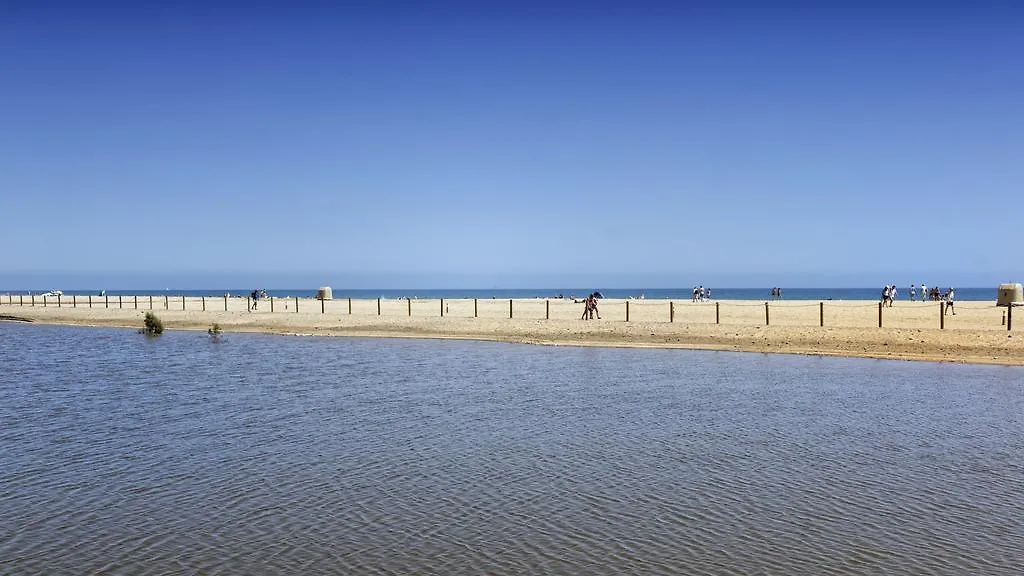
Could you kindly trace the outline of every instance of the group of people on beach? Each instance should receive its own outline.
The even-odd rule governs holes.
[[[893,305],[893,301],[897,298],[897,289],[894,283],[893,285],[887,285],[883,287],[881,297],[881,302],[883,306],[890,307]]]
[[[597,319],[601,319],[598,308],[598,301],[601,296],[599,292],[594,292],[590,294],[582,301],[585,305],[581,319],[586,320],[593,319],[596,314]]]
[[[709,288],[705,289],[702,285],[693,287],[692,298],[692,302],[703,302],[711,299],[711,289]]]
[[[920,301],[945,302],[945,313],[951,313],[955,316],[955,290],[950,286],[944,293],[937,287],[933,287],[929,290],[927,286],[922,283],[920,287]],[[884,306],[891,307],[898,296],[898,291],[895,284],[883,287],[881,301]],[[915,285],[911,284],[909,288],[909,300],[912,302],[917,301],[918,292]]]
[[[948,294],[953,293],[953,288],[951,287],[945,292],[941,292],[937,286],[933,287],[929,290],[925,284],[921,284],[920,291],[920,301],[942,301],[947,300]],[[917,292],[913,284],[910,285],[910,301],[916,301],[917,297]]]
[[[771,296],[772,300],[781,300],[782,298],[782,289],[778,287],[773,287],[771,290]]]
[[[250,294],[250,302],[249,311],[256,311],[260,299],[267,299],[267,293],[266,289],[254,289]]]

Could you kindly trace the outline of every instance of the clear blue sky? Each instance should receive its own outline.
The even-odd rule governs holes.
[[[1024,160],[1024,3],[753,2],[596,2],[556,8],[544,3],[371,3],[354,8],[338,3],[172,3],[0,2],[0,288],[28,277],[73,289],[75,274],[143,287],[146,278],[181,278],[182,286],[265,278],[264,286],[313,285],[408,287],[641,286],[868,286],[922,281],[981,286],[1024,279],[1022,250]]]

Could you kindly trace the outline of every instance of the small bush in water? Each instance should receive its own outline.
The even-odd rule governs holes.
[[[146,312],[144,322],[144,328],[142,332],[147,335],[158,335],[162,334],[164,327],[162,321],[152,312]]]

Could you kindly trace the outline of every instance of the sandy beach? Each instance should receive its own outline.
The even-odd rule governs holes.
[[[168,329],[206,330],[216,322],[225,332],[251,332],[297,335],[446,338],[557,345],[684,348],[1014,365],[1024,365],[1024,336],[1005,327],[1005,309],[990,302],[957,302],[955,315],[941,316],[938,302],[899,302],[882,309],[882,328],[876,301],[769,301],[767,315],[764,301],[676,302],[653,300],[601,300],[600,319],[580,320],[583,305],[566,300],[512,300],[501,300],[352,300],[274,299],[261,301],[257,311],[248,311],[246,299],[153,297],[152,307]],[[93,297],[91,304],[83,297],[34,302],[3,296],[0,315],[43,323],[138,328],[151,305],[150,297]],[[1016,309],[1018,323],[1024,322],[1024,309]]]

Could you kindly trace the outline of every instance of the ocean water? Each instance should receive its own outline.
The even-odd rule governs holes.
[[[336,287],[332,289],[334,298],[373,299],[379,298],[392,299],[402,298],[435,299],[510,299],[571,297],[582,298],[593,291],[600,291],[604,297],[621,299],[630,298],[689,300],[692,296],[692,287],[666,289],[622,288],[603,288],[598,286],[589,288],[462,289],[348,289]],[[787,300],[879,300],[882,288],[783,288],[782,299]],[[225,293],[243,298],[255,288],[224,288],[226,289],[104,290],[110,296],[154,295],[222,297]],[[712,297],[716,300],[771,300],[771,288],[712,288]],[[997,288],[955,287],[957,299],[963,301],[996,301]],[[313,297],[317,291],[315,287],[304,289],[268,289],[268,295],[278,297]],[[99,290],[61,290],[67,295],[97,295]],[[899,287],[898,299],[909,300],[909,286]],[[30,292],[0,290],[0,294],[26,294]],[[43,287],[33,293],[41,294],[51,289]],[[950,287],[942,286],[943,292]]]
[[[1024,368],[692,351],[550,347],[471,342],[314,338],[229,334],[214,342],[204,334],[176,332],[149,339],[132,331],[0,323],[0,574],[590,574],[987,574],[1020,574],[1024,554]]]

